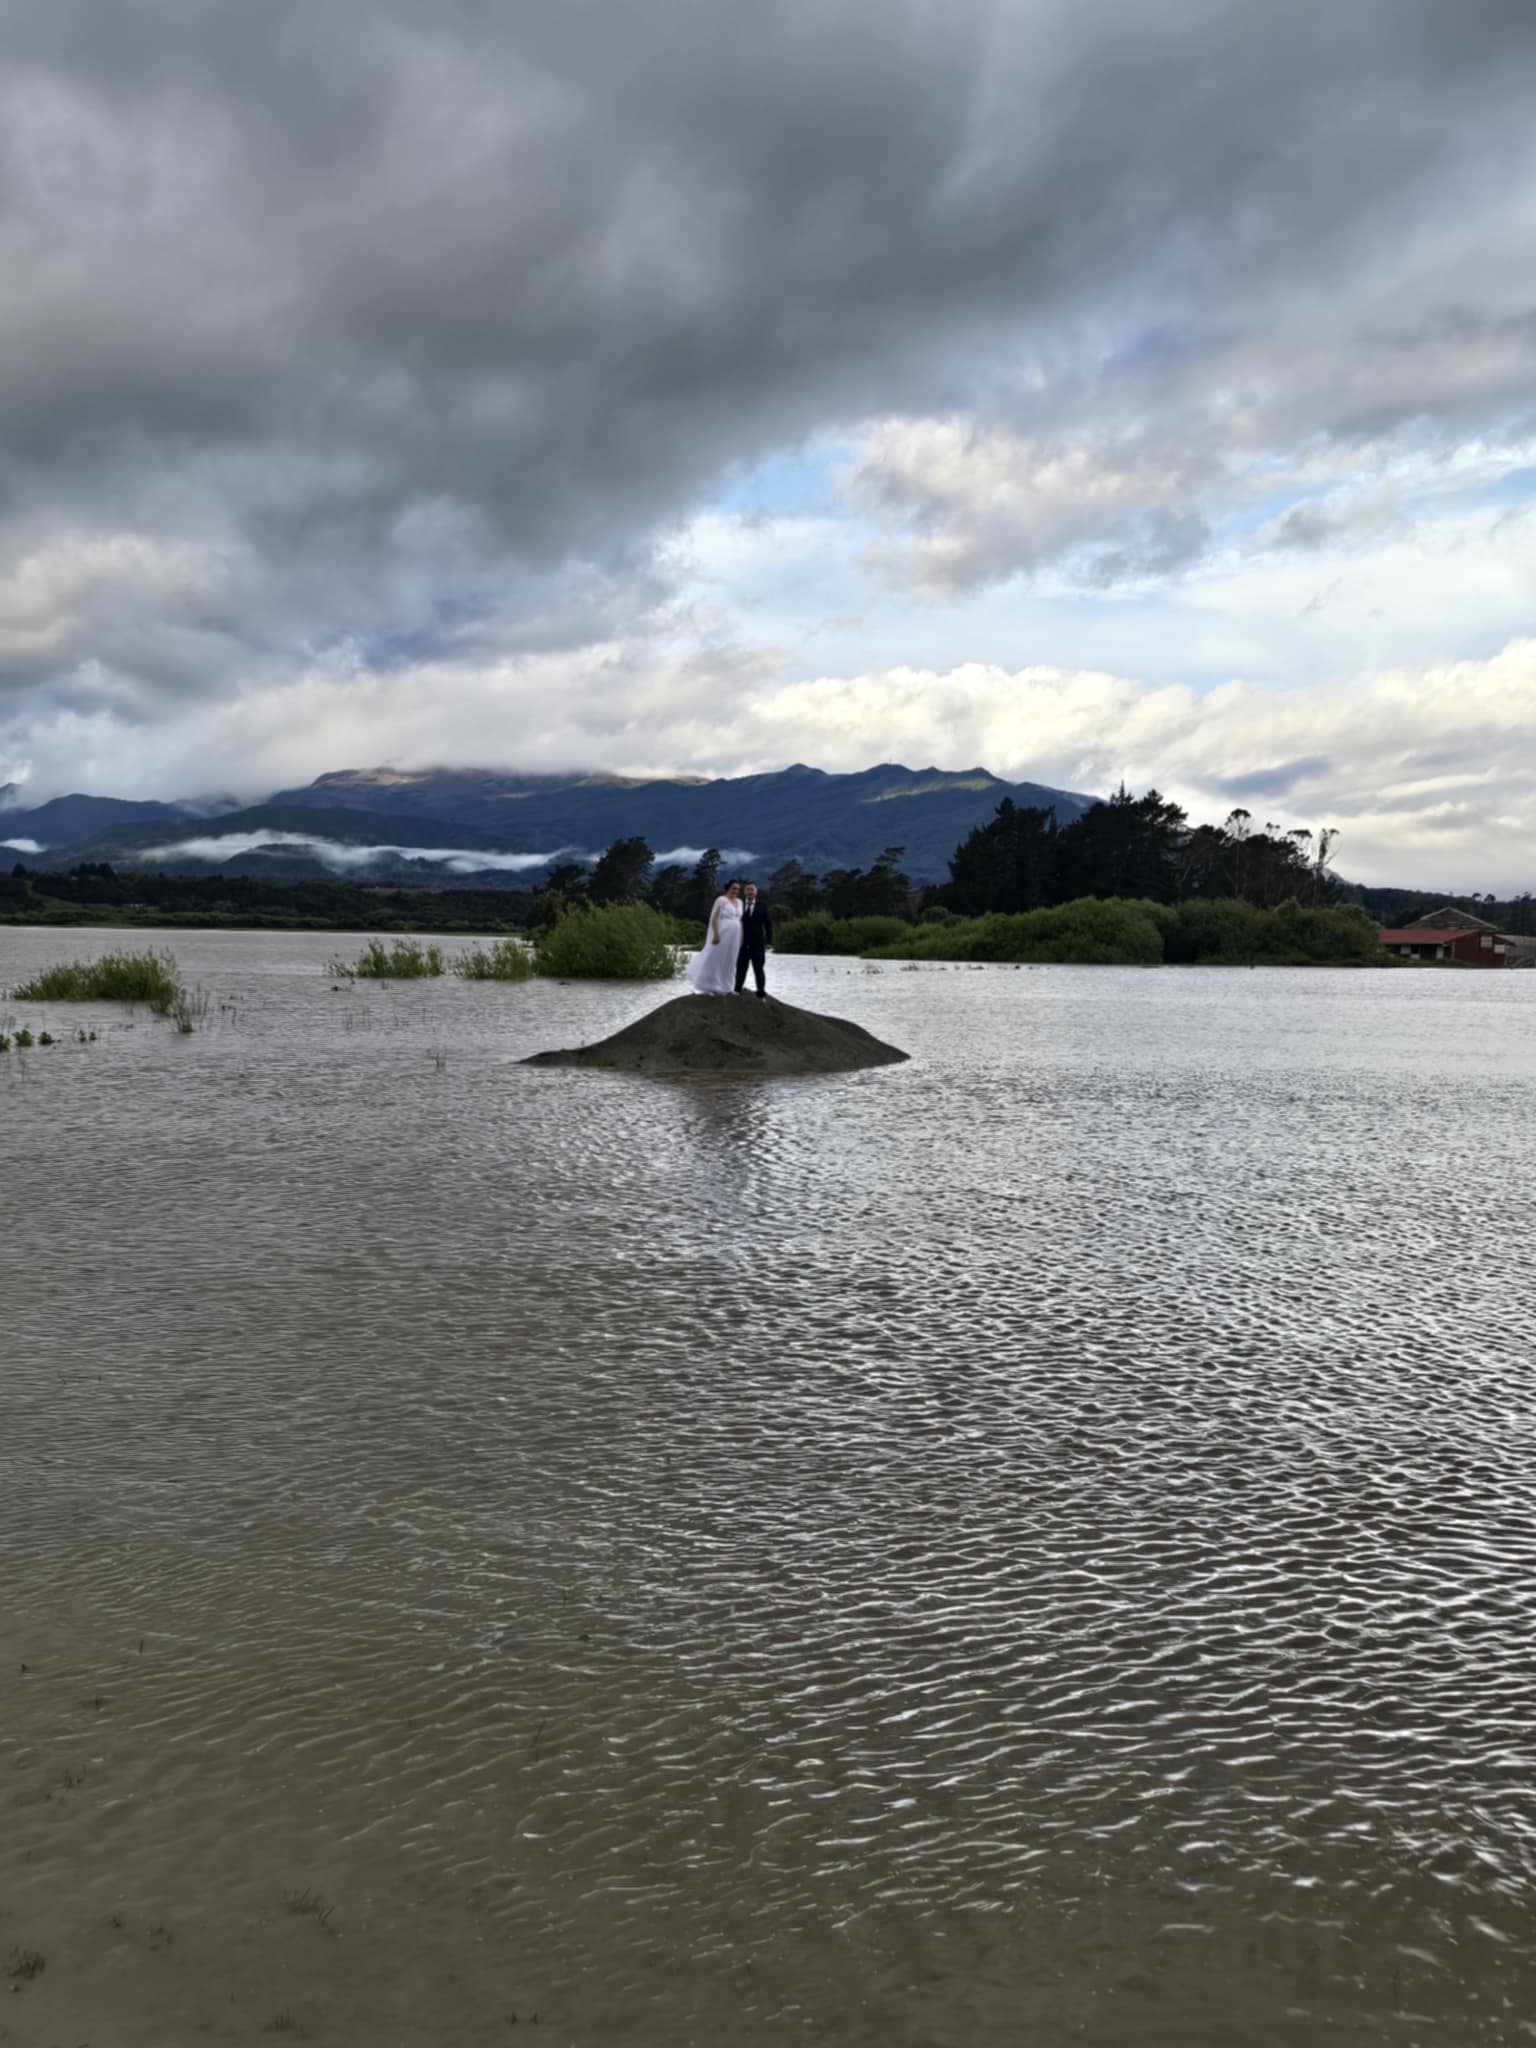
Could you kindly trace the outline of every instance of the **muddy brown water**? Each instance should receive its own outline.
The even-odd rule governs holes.
[[[889,969],[778,960],[777,987],[907,1048],[911,1065],[826,1080],[690,1084],[520,1066],[526,1053],[611,1032],[664,991],[437,983],[331,987],[332,937],[206,933],[167,940],[212,1007],[189,1038],[139,1012],[0,1003],[4,1018],[100,1037],[0,1057],[0,2041],[18,2048],[158,2048],[279,2036],[335,2044],[863,2044],[1511,2044],[1536,2039],[1536,1333],[1529,1274],[1536,1097],[1536,974]],[[0,930],[0,984],[116,936]]]

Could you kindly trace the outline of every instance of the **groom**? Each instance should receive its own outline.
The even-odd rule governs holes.
[[[773,928],[768,903],[759,896],[756,883],[748,881],[744,884],[740,930],[741,934],[735,972],[735,987],[737,994],[744,991],[749,964],[755,977],[755,993],[760,998],[765,997],[765,956],[773,941]]]

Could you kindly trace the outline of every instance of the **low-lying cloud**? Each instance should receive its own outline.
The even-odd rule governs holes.
[[[369,844],[344,843],[327,837],[287,831],[263,829],[249,832],[206,835],[183,839],[143,850],[137,857],[146,862],[188,861],[225,862],[254,853],[303,853],[340,874],[361,873],[388,860],[407,860],[439,866],[451,875],[487,872],[525,873],[545,868],[563,859],[589,859],[566,846],[547,853],[509,853],[448,847],[434,848],[383,843]]]
[[[600,854],[565,844],[546,852],[504,852],[462,848],[343,842],[325,836],[265,828],[247,832],[221,833],[184,838],[140,851],[138,860],[157,863],[194,861],[220,864],[255,853],[302,853],[339,874],[362,874],[387,862],[404,861],[436,866],[452,876],[483,873],[530,874],[568,861],[591,866]],[[700,847],[676,847],[655,855],[655,865],[695,865],[707,850]],[[721,863],[727,867],[750,862],[756,857],[748,850],[727,849],[720,852]],[[20,840],[0,842],[32,854],[42,850],[35,842]]]
[[[654,855],[655,863],[658,867],[672,865],[695,867],[707,851],[717,851],[722,868],[747,865],[759,857],[751,851],[744,849],[708,849],[701,847],[675,847]]]

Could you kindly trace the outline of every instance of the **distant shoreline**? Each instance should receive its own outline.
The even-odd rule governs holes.
[[[159,910],[154,915],[52,914],[19,916],[0,910],[0,927],[24,929],[183,931],[215,930],[332,933],[415,933],[454,937],[526,936],[527,927],[503,921],[466,922],[449,919],[322,919],[253,913],[245,916],[190,913],[181,916]]]
[[[147,916],[53,915],[18,917],[0,912],[0,929],[123,932],[172,935],[215,931],[284,933],[290,935],[414,935],[468,940],[531,936],[527,927],[492,923],[469,924],[447,920],[398,919],[368,924],[355,920],[312,920],[275,916],[218,916],[207,913]],[[957,970],[985,966],[1001,969],[1047,966],[1284,968],[1288,967],[1385,968],[1462,968],[1463,962],[1404,961],[1386,953],[1381,958],[1345,959],[1277,957],[1182,959],[1124,957],[1092,959],[1072,958],[978,959],[952,954],[905,955],[886,946],[868,951],[835,945],[801,949],[793,946],[781,949],[780,958],[858,960],[898,969],[905,965]]]

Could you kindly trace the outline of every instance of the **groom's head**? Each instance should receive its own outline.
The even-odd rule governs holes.
[[[743,884],[743,894],[746,901],[751,902],[758,894],[756,882],[749,880]]]

